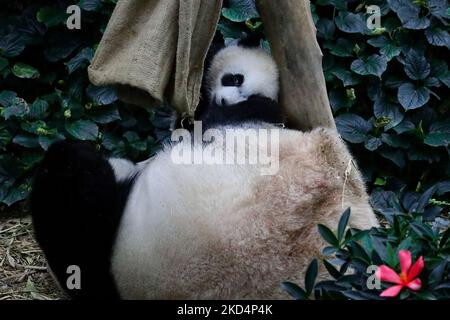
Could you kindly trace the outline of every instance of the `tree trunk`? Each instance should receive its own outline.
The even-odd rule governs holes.
[[[270,43],[271,50],[280,70],[280,79],[281,89],[280,102],[287,114],[290,126],[306,131],[319,126],[335,128],[335,125],[329,103],[322,67],[322,53],[316,39],[316,31],[313,21],[308,0],[283,0],[279,1],[269,0],[256,0],[257,6],[263,22],[266,34]]]

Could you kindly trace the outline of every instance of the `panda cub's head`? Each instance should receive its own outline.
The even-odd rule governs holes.
[[[277,101],[279,89],[278,69],[272,57],[263,49],[259,46],[260,38],[254,37],[248,37],[239,41],[237,45],[226,47],[217,52],[213,58],[206,74],[206,87],[210,101],[209,103],[220,107],[224,107],[237,104],[246,100],[250,97],[256,95]]]

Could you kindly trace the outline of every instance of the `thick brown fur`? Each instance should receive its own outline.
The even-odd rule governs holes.
[[[377,225],[377,221],[368,201],[368,196],[359,172],[352,162],[350,153],[335,130],[319,128],[307,133],[290,130],[281,130],[280,137],[279,171],[274,175],[243,174],[238,182],[240,191],[234,194],[226,186],[226,180],[216,182],[223,187],[215,190],[213,185],[204,187],[213,194],[217,193],[217,208],[203,208],[201,190],[186,190],[183,180],[192,181],[191,173],[196,175],[196,179],[207,179],[214,171],[202,173],[207,169],[198,170],[193,166],[175,166],[167,169],[173,174],[170,178],[163,172],[155,172],[167,158],[157,159],[141,174],[150,176],[148,182],[141,185],[145,192],[150,192],[153,184],[164,194],[164,183],[158,182],[159,175],[169,179],[176,179],[179,189],[171,191],[178,195],[175,201],[183,203],[186,213],[174,213],[177,209],[162,199],[158,200],[170,208],[160,221],[146,225],[140,213],[125,214],[124,225],[132,226],[137,218],[136,225],[145,230],[147,238],[143,239],[126,227],[119,231],[118,241],[125,241],[122,248],[116,253],[113,268],[119,290],[124,298],[203,299],[270,299],[289,298],[279,285],[283,281],[303,282],[305,270],[313,258],[318,258],[325,244],[318,233],[317,223],[323,223],[334,230],[342,213],[347,207],[351,207],[350,226],[362,229]],[[164,242],[158,242],[160,234],[171,234]],[[142,262],[135,263],[138,255],[148,255],[148,260],[141,256]],[[192,198],[192,207],[182,200]],[[346,180],[345,174],[351,164],[352,169]],[[235,171],[229,178],[236,179]],[[228,199],[224,206],[221,199]],[[198,197],[192,197],[193,191]],[[230,184],[236,184],[234,179]]]

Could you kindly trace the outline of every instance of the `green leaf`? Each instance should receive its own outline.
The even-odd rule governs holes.
[[[365,141],[365,148],[370,151],[374,151],[379,148],[382,144],[382,140],[377,137],[369,137],[368,140]]]
[[[344,87],[350,86],[354,86],[360,83],[360,79],[351,72],[340,67],[339,67],[331,69],[331,73],[343,82]]]
[[[430,127],[430,131],[429,132],[426,136],[424,140],[424,143],[431,146],[435,147],[439,147],[442,146],[447,147],[450,143],[450,120],[445,120],[447,121],[437,122],[433,123]]]
[[[405,110],[410,110],[419,108],[425,105],[429,101],[430,97],[429,89],[425,87],[418,87],[416,88],[414,84],[410,83],[405,83],[399,87],[397,96],[400,103]]]
[[[118,147],[124,147],[125,145],[124,143],[119,136],[115,135],[112,133],[106,132],[103,137],[102,145],[105,149],[110,151],[113,150]]]
[[[405,165],[405,158],[404,153],[403,151],[399,149],[387,148],[383,147],[378,151],[381,156],[389,160],[390,160],[398,166],[398,167],[403,168]]]
[[[330,50],[330,53],[336,56],[343,57],[352,57],[353,53],[352,55],[354,45],[351,41],[345,38],[339,38],[335,41],[326,41],[323,46],[325,48]]]
[[[388,61],[397,56],[401,53],[401,48],[393,44],[387,44],[387,45],[383,47],[380,49],[380,53],[387,57],[387,61]]]
[[[359,116],[354,114],[344,114],[339,116],[335,119],[338,130],[342,137],[346,140],[353,143],[360,143],[364,142],[369,138],[368,134],[372,127],[370,123]]]
[[[11,33],[4,35],[0,36],[0,51],[3,56],[6,57],[10,58],[11,57],[15,57],[22,53],[26,46],[24,39],[23,34],[18,32],[11,32]]]
[[[119,113],[117,107],[113,106],[100,106],[93,111],[88,114],[88,117],[96,122],[101,124],[105,124],[110,123],[117,120],[120,120],[121,118]]]
[[[406,149],[410,147],[411,145],[408,141],[401,136],[384,133],[381,136],[382,141],[388,145],[395,148],[402,148]]]
[[[447,147],[449,145],[450,141],[450,134],[447,132],[435,132],[429,134],[425,137],[424,142],[425,144],[436,147],[443,146]]]
[[[282,282],[281,286],[290,296],[297,300],[307,300],[308,296],[304,290],[297,285],[293,283],[289,282]]]
[[[375,47],[381,48],[380,49],[380,53],[386,56],[387,60],[389,61],[394,57],[398,56],[401,52],[401,48],[397,46],[396,42],[388,39],[386,36],[381,36],[379,37],[370,39],[366,42]]]
[[[12,91],[5,90],[0,93],[0,105],[4,107],[8,107],[9,105],[13,103],[14,99],[17,97],[17,93]]]
[[[4,69],[4,68],[8,66],[9,62],[8,59],[1,57],[0,58],[0,71]]]
[[[432,68],[424,56],[414,50],[410,50],[406,56],[405,63],[405,67],[404,69],[409,78],[413,80],[422,80],[428,77]]]
[[[319,232],[323,239],[329,243],[330,244],[336,247],[339,247],[339,242],[333,232],[327,227],[325,225],[319,224],[318,227]]]
[[[315,281],[317,277],[318,273],[318,263],[316,259],[314,259],[310,264],[306,272],[305,277],[305,289],[308,296],[311,294],[314,287]]]
[[[389,242],[387,242],[386,247],[386,261],[389,266],[393,267],[398,264],[399,261],[398,254],[396,251]]]
[[[420,145],[410,149],[408,151],[408,158],[409,160],[418,161],[426,161],[429,163],[439,162],[441,158],[438,152],[432,152],[434,151],[429,149],[432,147],[424,148],[428,146],[427,145],[423,145],[423,146]]]
[[[26,115],[29,111],[29,107],[27,103],[24,99],[18,98],[14,98],[11,103],[9,107],[5,108],[2,113],[5,119],[6,120],[7,120],[12,117],[20,118]]]
[[[22,184],[20,185],[11,187],[10,191],[6,197],[2,200],[2,202],[9,206],[19,201],[26,199],[28,195],[30,187],[28,184]]]
[[[388,181],[384,178],[377,177],[373,184],[377,186],[385,186],[387,182]]]
[[[394,129],[397,134],[401,134],[407,132],[411,132],[415,130],[415,125],[411,121],[403,120],[400,124],[395,127],[394,128]]]
[[[49,42],[44,51],[44,55],[47,60],[51,62],[56,62],[66,58],[74,52],[80,45],[81,39],[76,35],[68,37],[69,38],[65,37],[59,33],[55,33],[50,37]]]
[[[114,89],[112,86],[99,86],[89,85],[86,91],[88,96],[95,102],[101,105],[107,105],[112,103],[115,102],[118,98]]]
[[[445,246],[450,238],[450,228],[448,228],[442,235],[442,237],[439,243],[439,247],[442,248]]]
[[[317,36],[320,38],[328,39],[332,39],[336,30],[334,22],[330,20],[325,18],[320,18],[316,24],[317,32]]]
[[[391,103],[385,100],[380,98],[375,101],[374,106],[374,114],[378,119],[381,118],[385,119],[389,121],[385,126],[384,124],[384,130],[386,131],[390,129],[395,127],[402,122],[404,118],[404,114],[401,110],[399,105]]]
[[[359,33],[364,34],[367,30],[366,20],[364,18],[362,14],[355,14],[350,12],[340,11],[338,16],[335,19],[336,26],[342,31],[348,33]]]
[[[410,0],[387,0],[390,7],[394,12],[396,12],[399,18],[405,28],[410,29],[424,29],[428,28],[430,24],[430,20],[426,17],[419,17],[420,12],[420,8],[416,5]]]
[[[96,124],[94,122],[86,120],[80,120],[70,123],[66,123],[65,127],[68,132],[74,137],[77,139],[82,140],[96,140],[98,135],[98,128]]]
[[[342,215],[340,219],[338,224],[337,237],[340,243],[341,242],[342,242],[344,235],[345,230],[347,226],[350,216],[351,212],[351,208],[347,208]]]
[[[428,8],[431,14],[435,17],[443,21],[443,20],[439,18],[444,18],[449,19],[449,16],[450,8],[448,5],[448,1],[446,0],[427,0]]]
[[[410,224],[411,229],[421,238],[424,239],[432,240],[434,237],[434,236],[433,232],[429,226],[423,223],[414,222]]]
[[[18,134],[20,135],[16,135],[13,139],[13,143],[14,143],[23,147],[28,148],[38,148],[39,146],[38,140],[36,136],[29,135],[25,134]]]
[[[352,62],[351,66],[351,70],[361,75],[373,75],[379,77],[383,74],[387,67],[387,59],[386,57],[374,54],[370,56],[366,59],[358,59]]]
[[[83,49],[75,56],[72,59],[65,63],[68,69],[69,73],[70,74],[76,70],[80,68],[84,68],[92,61],[95,51],[91,48],[88,47]]]
[[[424,86],[429,88],[432,87],[440,87],[441,84],[440,83],[438,78],[432,77],[428,77],[424,82]]]
[[[343,295],[351,300],[368,300],[368,298],[362,294],[362,292],[351,290],[347,290],[342,292]]]
[[[52,136],[51,137],[45,136],[39,136],[38,139],[39,145],[40,145],[42,149],[47,150],[50,146],[50,145],[59,140],[63,140],[64,138],[65,137],[59,134],[58,135]]]
[[[233,22],[226,19],[221,19],[218,24],[217,28],[221,33],[224,39],[229,38],[234,39],[238,39],[242,38],[245,33],[245,29],[243,28],[241,24],[238,24]]]
[[[342,275],[331,263],[324,259],[323,261],[324,265],[328,272],[333,278],[338,279],[343,276]]]
[[[354,99],[350,99],[348,95],[347,96],[347,92],[339,89],[334,89],[329,92],[329,95],[330,103],[332,107],[334,112],[342,108],[348,109],[354,104],[356,100]]]
[[[245,24],[251,31],[255,31],[256,30],[260,27],[262,26],[262,22],[261,21],[257,21],[253,22],[252,20],[247,20],[246,19]]]
[[[445,46],[450,48],[450,37],[449,32],[437,27],[433,27],[435,28],[430,28],[426,30],[425,31],[425,35],[427,39],[427,40],[431,45],[438,46]]]
[[[67,14],[66,13],[65,9],[59,8],[61,7],[51,6],[47,6],[39,9],[36,16],[37,21],[45,24],[48,28],[56,26],[66,21]]]
[[[316,5],[323,6],[330,5],[340,10],[347,10],[347,0],[319,0],[315,1]]]
[[[38,98],[31,104],[30,109],[29,116],[34,119],[40,119],[44,117],[49,105],[46,101],[39,98]]]
[[[31,66],[24,63],[16,63],[13,67],[12,69],[12,73],[16,76],[20,78],[33,79],[37,78],[40,76],[39,71],[35,68]]]
[[[230,7],[222,9],[222,15],[226,18],[234,22],[243,22],[249,19],[255,18],[259,17],[255,4],[254,0],[228,0],[229,6]]]
[[[86,11],[98,11],[102,6],[102,0],[80,0],[79,4],[80,8]]]
[[[380,48],[381,48],[389,44],[390,42],[390,41],[385,35],[369,39],[367,42],[369,44],[375,47]]]

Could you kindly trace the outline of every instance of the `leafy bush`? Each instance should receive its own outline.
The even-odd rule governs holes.
[[[38,1],[18,0],[3,4],[0,19],[0,130],[0,203],[10,205],[26,198],[30,187],[30,180],[33,168],[50,144],[57,139],[77,139],[93,141],[109,154],[129,157],[135,160],[145,159],[154,152],[158,145],[152,134],[155,128],[151,123],[155,116],[152,112],[119,103],[113,89],[109,87],[97,87],[90,84],[87,75],[87,69],[114,7],[116,0],[82,0],[78,3],[82,10],[81,30],[69,30],[66,26],[66,9],[74,1]]]
[[[450,72],[447,65],[450,46],[448,1],[444,0],[422,0],[418,1],[396,0],[352,1],[316,0],[314,11],[319,40],[324,52],[323,65],[331,104],[339,131],[344,139],[350,143],[370,187],[378,186],[397,191],[407,187],[418,191],[450,177],[449,147],[450,137]],[[369,15],[365,13],[367,6],[372,4],[381,7],[381,26],[372,30],[367,29],[366,21]]]
[[[399,270],[399,251],[408,250],[414,258],[424,257],[424,270],[419,273],[418,277],[421,282],[421,287],[418,291],[403,288],[397,298],[402,300],[407,299],[433,300],[440,299],[450,299],[450,228],[442,232],[438,225],[431,226],[427,224],[423,214],[427,212],[426,205],[431,197],[431,189],[423,197],[412,199],[407,196],[403,199],[403,205],[399,205],[399,212],[392,217],[391,226],[387,228],[374,228],[367,230],[346,229],[347,223],[350,217],[350,208],[342,214],[336,234],[323,225],[319,225],[319,231],[322,237],[331,245],[323,249],[323,255],[330,258],[323,259],[323,264],[328,273],[331,280],[325,280],[315,283],[318,272],[318,260],[313,260],[305,274],[305,285],[304,289],[293,283],[284,282],[283,287],[295,299],[303,300],[312,297],[319,300],[340,300],[344,299],[361,300],[372,299],[376,300],[385,299],[379,296],[383,290],[393,285],[381,281],[379,288],[375,286],[377,277],[374,273],[378,266],[385,265],[395,270]]]

